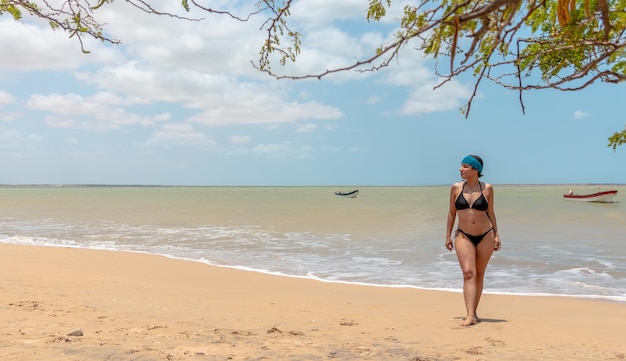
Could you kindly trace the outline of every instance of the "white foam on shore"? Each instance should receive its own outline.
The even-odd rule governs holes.
[[[186,261],[202,263],[210,266],[227,268],[260,273],[275,276],[315,280],[320,282],[390,288],[407,288],[460,293],[463,289],[452,287],[432,287],[426,281],[422,284],[400,283],[387,283],[384,278],[379,279],[383,282],[369,281],[360,281],[358,277],[369,278],[368,274],[351,275],[350,279],[342,279],[333,274],[320,275],[315,272],[309,271],[302,274],[293,273],[262,267],[247,266],[214,261],[203,257],[195,258],[167,253],[155,252],[135,246],[121,246],[112,242],[103,242],[86,245],[73,241],[54,239],[23,237],[19,236],[0,238],[0,243],[31,246],[61,247],[148,254]],[[492,288],[485,290],[485,294],[544,297],[561,297],[594,299],[626,302],[626,294],[618,295],[605,294],[613,290],[611,288],[589,285],[578,281],[577,286],[587,290],[589,294],[573,294],[548,292],[499,290]],[[589,270],[579,270],[567,270],[567,274],[589,273]],[[386,265],[398,265],[397,261],[389,263],[383,260]],[[436,274],[441,279],[441,273]]]

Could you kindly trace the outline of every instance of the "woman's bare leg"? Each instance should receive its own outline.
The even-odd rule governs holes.
[[[465,319],[459,324],[462,326],[469,326],[477,323],[478,321],[476,314],[477,303],[477,299],[479,299],[476,278],[477,277],[476,270],[477,251],[473,244],[459,232],[455,238],[455,247],[460,266],[463,274],[463,293],[467,313]]]
[[[460,233],[456,237],[455,243],[457,255],[463,274],[464,281],[463,286],[463,291],[467,315],[460,325],[465,326],[473,325],[481,321],[477,315],[477,310],[483,290],[485,270],[494,251],[494,237],[493,232],[489,232],[480,243],[476,246]]]
[[[489,261],[494,251],[494,236],[493,232],[489,232],[483,239],[476,248],[476,291],[475,308],[474,313],[477,314],[476,310],[478,307],[483,290],[485,272]],[[477,321],[480,322],[480,320],[477,316]]]

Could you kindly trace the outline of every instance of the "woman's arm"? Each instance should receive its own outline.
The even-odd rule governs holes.
[[[488,203],[489,205],[487,210],[487,214],[489,218],[494,229],[495,243],[494,248],[497,252],[501,247],[501,243],[499,237],[497,222],[494,207],[494,189],[490,184],[486,184],[486,189],[488,189]]]
[[[456,183],[451,186],[449,201],[449,209],[448,213],[446,230],[445,245],[448,250],[453,250],[453,244],[451,236],[456,217],[456,209],[455,205],[456,195],[456,188],[458,188],[458,184]]]

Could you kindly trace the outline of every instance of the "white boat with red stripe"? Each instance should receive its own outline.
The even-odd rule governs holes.
[[[617,190],[609,190],[588,194],[575,194],[571,191],[563,195],[565,199],[574,201],[591,202],[609,203],[613,201],[613,199],[618,192]]]

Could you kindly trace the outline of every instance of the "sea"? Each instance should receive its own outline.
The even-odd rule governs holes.
[[[76,186],[57,185],[53,186],[0,186],[0,243],[18,245],[64,247],[146,253],[210,265],[240,269],[286,277],[298,277],[330,282],[462,292],[462,276],[455,253],[444,248],[450,186],[388,187],[182,187],[160,186]],[[539,296],[550,295],[626,302],[626,185],[494,185],[495,209],[503,249],[494,253],[486,272],[485,293]],[[620,191],[611,203],[588,203],[565,200],[562,195],[570,189],[579,194],[614,189]],[[361,190],[355,199],[337,197],[333,192]]]

